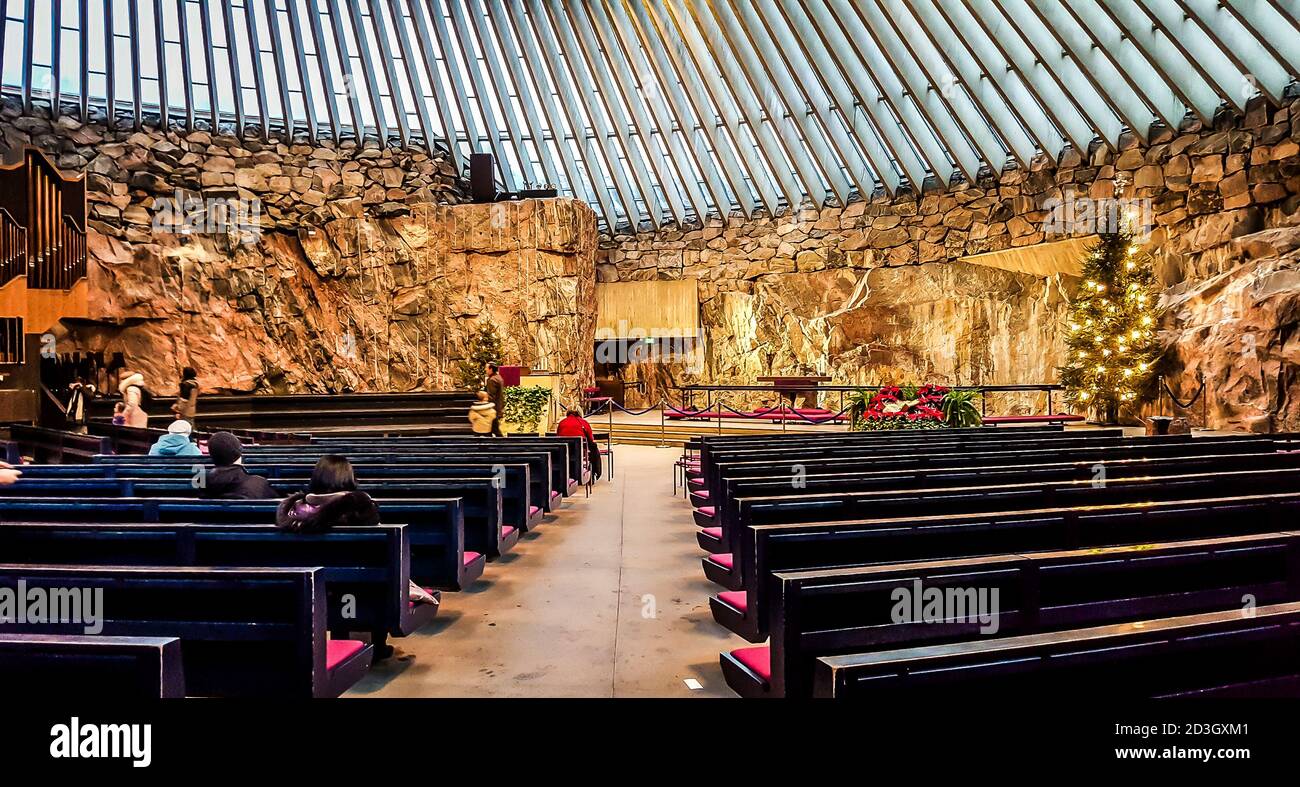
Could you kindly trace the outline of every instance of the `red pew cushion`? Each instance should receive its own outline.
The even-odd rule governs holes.
[[[541,513],[542,509],[537,506],[529,505],[529,516],[531,517]]]
[[[483,556],[480,553],[471,551],[465,551],[463,561],[465,566],[468,566]]]
[[[698,491],[692,492],[693,495],[702,499],[709,499],[710,494],[708,490],[700,490]]]
[[[713,506],[702,506],[695,510],[706,516],[711,518],[716,515],[716,508]],[[721,536],[720,528],[707,528],[710,530],[716,529],[719,531],[718,535]]]
[[[331,670],[361,650],[364,646],[363,642],[356,640],[349,640],[331,639],[326,642],[326,664],[327,670]]]
[[[709,556],[709,560],[731,571],[734,565],[732,553],[717,553]]]
[[[716,539],[721,540],[722,536],[722,531],[721,527],[708,527],[701,530],[708,536]]]
[[[511,536],[516,530],[515,526],[503,525],[502,528],[502,538],[507,538]]]
[[[771,658],[769,646],[764,645],[734,650],[729,654],[746,667],[758,675],[767,683],[771,683]]]
[[[717,594],[717,598],[727,604],[742,612],[747,612],[747,591],[741,591],[725,591]]]

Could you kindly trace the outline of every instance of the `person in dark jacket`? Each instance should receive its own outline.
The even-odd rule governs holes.
[[[491,434],[496,437],[504,437],[501,427],[501,422],[505,412],[505,389],[504,382],[498,370],[497,363],[489,362],[484,366],[487,374],[484,387],[488,394],[489,399],[495,407],[495,416],[491,426]]]
[[[185,367],[182,372],[182,378],[179,385],[177,399],[172,408],[179,418],[187,420],[192,424],[195,420],[199,387],[197,381],[197,371],[191,367]]]
[[[277,527],[295,532],[308,533],[324,532],[336,526],[371,526],[379,524],[378,508],[368,494],[357,489],[353,468],[347,458],[339,455],[324,455],[315,465],[307,491],[295,493],[281,501],[276,518]]]
[[[380,521],[380,511],[368,494],[356,488],[356,476],[352,470],[352,463],[337,454],[327,454],[316,461],[306,492],[296,492],[279,502],[279,508],[276,512],[276,527],[295,533],[321,533],[337,527],[376,526]],[[440,597],[412,582],[407,585],[407,599],[415,604],[438,604]],[[375,631],[369,633],[377,659],[393,656],[393,647],[385,642],[386,632]]]
[[[238,438],[228,432],[217,432],[210,437],[208,445],[209,455],[215,465],[206,475],[204,486],[200,488],[199,497],[207,499],[269,499],[280,498],[279,494],[264,477],[248,473],[242,465],[242,448]]]
[[[380,524],[378,508],[368,494],[358,489],[353,468],[347,458],[340,455],[324,455],[315,465],[307,491],[294,493],[280,502],[276,517],[276,526],[284,530],[297,533],[322,533],[335,527],[350,526],[372,526]],[[415,603],[438,604],[441,600],[436,594],[421,587],[412,581],[408,587],[409,600]],[[375,651],[382,656],[392,655],[392,648],[382,644],[382,634],[377,632],[372,635],[380,639]]]

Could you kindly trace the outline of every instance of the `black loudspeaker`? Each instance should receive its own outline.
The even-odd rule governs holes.
[[[472,153],[470,160],[470,187],[472,201],[478,203],[487,203],[495,201],[496,193],[494,174],[494,156],[490,153]]]

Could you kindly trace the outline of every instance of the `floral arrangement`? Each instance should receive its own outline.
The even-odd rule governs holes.
[[[969,392],[952,392],[946,387],[937,385],[907,386],[890,385],[882,387],[874,393],[862,390],[853,395],[852,431],[883,430],[920,430],[969,425],[954,412],[956,408],[966,407],[973,410],[969,405],[970,396]]]

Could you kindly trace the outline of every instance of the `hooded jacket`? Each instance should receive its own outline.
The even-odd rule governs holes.
[[[142,406],[143,397],[142,388],[144,381],[143,374],[135,373],[120,381],[119,390],[122,395],[125,406],[124,417],[124,425],[145,429],[148,425],[148,415]]]
[[[336,526],[372,526],[380,523],[378,510],[371,498],[362,491],[342,491],[326,494],[316,494],[301,492],[295,493],[281,501],[277,511],[276,527],[293,532],[308,533],[324,532]]]
[[[199,490],[199,497],[205,499],[277,499],[281,496],[264,477],[251,474],[241,465],[217,466],[207,472],[204,487]]]
[[[187,434],[169,433],[161,436],[151,447],[149,451],[149,456],[202,456],[201,451],[190,439]]]
[[[477,402],[470,407],[468,419],[475,434],[487,434],[491,432],[492,423],[497,417],[495,405],[490,401]]]

